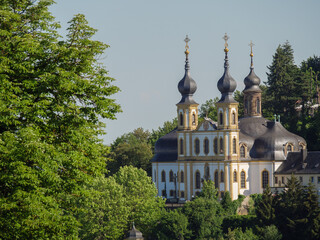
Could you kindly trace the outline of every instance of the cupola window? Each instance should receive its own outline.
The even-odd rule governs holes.
[[[261,99],[257,98],[256,103],[256,111],[259,115],[260,113],[260,100]]]
[[[232,124],[235,125],[236,123],[236,116],[235,112],[232,112]]]
[[[198,155],[200,152],[200,143],[199,139],[196,139],[195,142],[195,153]]]
[[[287,146],[287,153],[292,152],[292,146],[293,145],[289,144]]]
[[[219,117],[220,121],[220,125],[223,125],[223,114],[224,113],[220,112]]]
[[[233,177],[233,182],[237,182],[237,172],[238,171],[234,170]]]
[[[196,116],[193,112],[192,117],[192,125],[196,125]]]
[[[184,124],[183,118],[183,114],[181,112],[180,114],[180,118],[179,116],[180,120],[180,126],[183,126]]]
[[[236,138],[233,138],[233,154],[236,154],[237,153],[236,148]]]

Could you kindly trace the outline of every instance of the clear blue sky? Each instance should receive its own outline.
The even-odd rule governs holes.
[[[176,117],[176,104],[181,99],[177,87],[178,81],[184,76],[184,42],[185,34],[189,35],[191,75],[197,83],[198,89],[193,97],[200,104],[211,98],[221,96],[216,86],[218,80],[223,73],[224,43],[222,39],[225,32],[230,36],[229,43],[230,73],[238,83],[237,90],[243,91],[243,80],[249,71],[250,57],[250,49],[248,45],[251,39],[254,43],[254,59],[255,71],[262,81],[267,81],[267,66],[271,64],[272,57],[278,45],[288,40],[294,49],[295,63],[299,65],[304,60],[313,55],[320,55],[320,41],[319,20],[320,0],[308,1],[295,0],[287,1],[271,0],[267,1],[257,0],[219,0],[165,0],[159,1],[145,0],[56,0],[56,4],[50,8],[56,18],[62,25],[61,34],[64,36],[67,23],[75,14],[80,13],[85,15],[90,25],[98,30],[95,38],[110,45],[102,60],[109,72],[110,76],[117,80],[113,83],[120,88],[121,92],[113,96],[122,107],[123,112],[117,115],[118,120],[106,121],[106,135],[102,137],[107,145],[119,136],[139,127],[151,130],[159,127],[166,121]]]

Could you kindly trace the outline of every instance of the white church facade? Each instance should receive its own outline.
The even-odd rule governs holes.
[[[155,146],[155,155],[152,160],[152,178],[158,190],[158,195],[171,199],[189,200],[200,193],[203,180],[213,180],[221,198],[226,191],[229,191],[232,199],[237,199],[239,194],[248,195],[255,193],[262,193],[265,186],[274,186],[274,173],[285,160],[289,152],[298,152],[307,147],[304,139],[287,131],[280,122],[270,121],[262,117],[260,79],[254,74],[252,47],[251,48],[251,60],[250,73],[244,80],[245,85],[244,94],[244,117],[238,120],[238,104],[232,96],[236,88],[236,82],[231,76],[229,72],[227,36],[225,34],[225,52],[224,73],[216,85],[221,93],[221,98],[216,104],[218,115],[217,123],[207,118],[198,124],[198,105],[192,97],[197,88],[195,81],[190,77],[188,56],[189,52],[188,38],[186,38],[186,53],[185,75],[178,85],[178,89],[182,97],[177,106],[178,125],[176,129],[159,139]]]

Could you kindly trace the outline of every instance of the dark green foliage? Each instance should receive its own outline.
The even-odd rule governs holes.
[[[188,228],[188,221],[187,217],[183,214],[182,214],[180,210],[166,211],[165,210],[161,212],[161,217],[154,227],[151,237],[152,239],[167,240],[176,239],[181,240],[190,238],[190,231]]]
[[[154,147],[157,140],[161,137],[167,134],[173,130],[177,127],[177,118],[175,118],[171,121],[168,121],[164,122],[163,126],[158,128],[157,130],[152,130],[152,132],[149,139],[149,142],[151,145],[154,152]]]
[[[269,225],[271,226],[267,226],[262,229],[262,238],[260,239],[265,240],[280,240],[282,239],[282,235],[279,231],[275,225]]]
[[[256,214],[258,218],[261,222],[262,224],[267,226],[273,224],[275,221],[275,211],[274,207],[275,203],[275,200],[270,190],[270,188],[271,187],[267,186],[262,195],[262,198],[259,202],[256,207]]]
[[[144,131],[141,127],[132,132],[127,134],[122,135],[121,137],[117,138],[111,146],[111,150],[109,156],[111,160],[107,163],[107,167],[110,172],[110,175],[115,173],[123,166],[132,166],[143,169],[147,172],[150,177],[151,175],[151,163],[150,161],[153,155],[151,146],[149,143],[150,134],[148,131]]]
[[[259,226],[257,217],[252,215],[231,215],[233,216],[228,216],[223,219],[222,227],[224,233],[227,233],[229,228],[231,228],[231,230],[238,228],[242,229],[242,231],[245,231],[248,227],[248,229],[252,229],[256,232],[257,231],[256,227]]]
[[[199,119],[205,119],[203,118],[207,117],[213,120],[213,121],[217,121],[217,111],[216,104],[219,100],[219,98],[217,96],[216,98],[207,100],[205,103],[200,106],[199,113]]]
[[[192,239],[215,239],[219,237],[222,232],[221,227],[223,210],[219,202],[215,200],[199,197],[185,204],[184,208],[182,209],[182,213],[186,215],[188,219],[189,223],[189,228],[192,232]]]

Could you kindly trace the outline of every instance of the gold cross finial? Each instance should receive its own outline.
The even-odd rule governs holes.
[[[188,41],[189,43],[190,39],[189,40],[188,35],[185,36],[187,37],[183,40],[186,42],[185,50],[186,48],[185,53],[187,57],[189,53],[189,52],[188,48],[189,49]]]
[[[228,47],[228,43],[227,42],[229,38],[229,36],[227,34],[226,32],[223,38],[225,42],[225,46],[224,44],[225,48],[224,51],[227,52],[229,51]]]
[[[254,45],[252,41],[251,40],[249,45],[251,49],[251,51],[250,56],[253,57],[253,47],[255,44]]]

